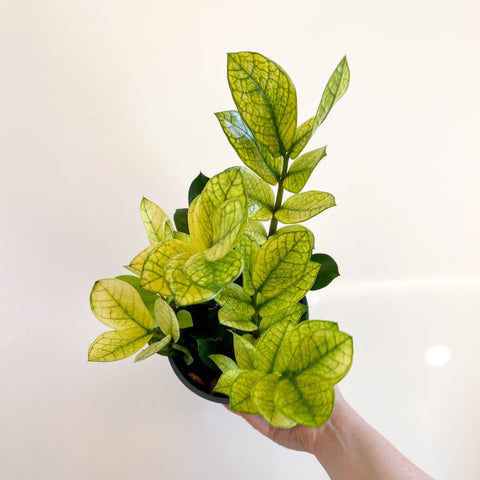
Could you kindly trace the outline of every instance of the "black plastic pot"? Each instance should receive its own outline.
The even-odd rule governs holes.
[[[229,398],[225,395],[217,393],[209,393],[201,389],[198,385],[188,374],[189,370],[182,357],[175,357],[171,356],[169,359],[170,364],[174,372],[180,381],[191,391],[202,398],[216,403],[225,404],[229,404]],[[305,296],[300,302],[308,306],[307,300]],[[308,320],[309,316],[309,312],[307,308],[304,320]]]

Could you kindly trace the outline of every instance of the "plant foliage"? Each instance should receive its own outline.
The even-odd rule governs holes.
[[[210,178],[200,173],[191,184],[188,194],[189,207],[176,210],[173,223],[159,206],[144,197],[139,208],[150,244],[125,267],[134,274],[96,281],[91,294],[91,309],[99,320],[112,329],[98,337],[89,348],[90,361],[114,361],[136,354],[135,362],[157,354],[178,357],[187,364],[201,364],[198,371],[212,370],[214,379],[213,394],[228,395],[233,410],[249,414],[260,414],[274,427],[288,428],[297,424],[318,427],[328,420],[334,405],[334,385],[346,375],[352,362],[353,350],[352,338],[339,330],[336,323],[320,320],[306,320],[306,306],[300,302],[309,291],[323,288],[339,275],[336,262],[326,253],[313,253],[315,242],[313,233],[301,223],[334,206],[336,201],[331,193],[313,190],[302,191],[318,164],[326,155],[326,146],[302,153],[313,134],[348,88],[350,74],[346,58],[342,59],[328,81],[315,115],[297,127],[297,94],[292,81],[280,65],[253,51],[228,54],[228,83],[237,109],[216,113],[221,129],[245,166],[228,169]]]

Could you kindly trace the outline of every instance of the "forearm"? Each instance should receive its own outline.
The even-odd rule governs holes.
[[[426,480],[431,478],[412,463],[362,418],[343,398],[341,402],[337,402],[334,413],[328,423],[319,431],[314,444],[313,453],[333,480]]]

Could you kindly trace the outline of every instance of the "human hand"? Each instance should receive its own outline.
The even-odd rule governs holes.
[[[245,419],[251,426],[264,435],[278,444],[290,449],[316,454],[320,438],[334,415],[339,415],[341,410],[345,409],[346,403],[338,387],[335,387],[335,404],[334,411],[329,421],[321,427],[317,428],[306,427],[300,425],[287,429],[272,427],[262,416],[251,415],[235,412],[234,413]]]

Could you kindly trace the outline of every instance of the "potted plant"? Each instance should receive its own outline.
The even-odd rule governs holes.
[[[315,115],[297,128],[297,107],[295,86],[281,67],[259,53],[242,52],[228,54],[228,82],[237,110],[220,112],[216,115],[225,134],[245,166],[230,168],[210,178],[200,173],[189,188],[189,207],[175,211],[174,224],[160,207],[144,198],[139,209],[151,244],[136,256],[126,268],[134,274],[96,281],[90,299],[92,311],[100,321],[113,329],[99,336],[89,348],[89,361],[115,361],[137,353],[135,362],[157,354],[168,356],[176,373],[190,389],[213,401],[229,402],[232,409],[244,413],[261,415],[273,426],[287,428],[300,424],[317,428],[328,420],[334,405],[334,385],[344,377],[350,368],[353,352],[352,338],[339,330],[335,322],[308,319],[305,297],[309,291],[325,287],[339,274],[335,261],[326,254],[314,253],[314,234],[301,223],[336,204],[331,193],[303,190],[313,170],[326,154],[325,146],[301,154],[313,134],[348,88],[350,74],[346,58],[341,60],[328,82]]]

